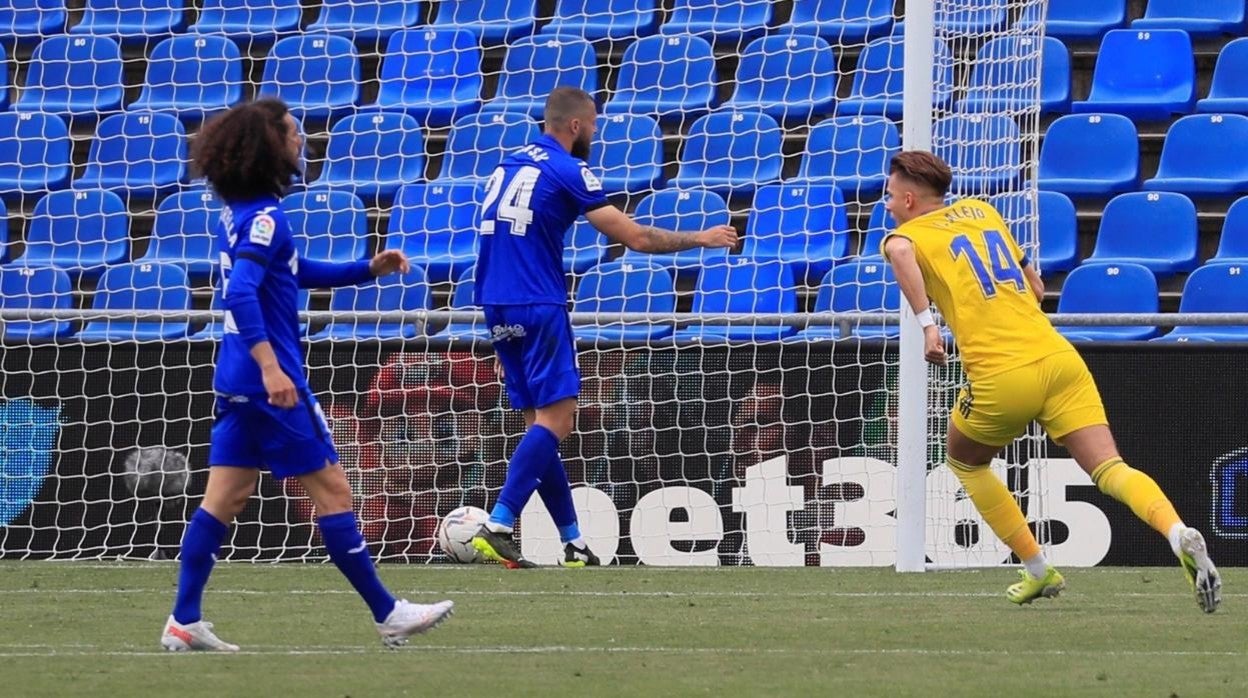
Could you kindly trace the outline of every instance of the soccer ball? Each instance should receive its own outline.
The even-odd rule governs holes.
[[[485,510],[470,506],[462,506],[452,511],[440,522],[435,536],[442,550],[453,562],[464,563],[476,563],[484,560],[472,544],[472,539],[481,526],[488,521],[489,515]]]

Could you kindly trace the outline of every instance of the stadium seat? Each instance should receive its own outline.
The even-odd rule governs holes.
[[[186,175],[187,148],[184,128],[175,116],[166,113],[128,112],[107,117],[99,123],[95,138],[91,144],[87,165],[83,175],[72,183],[74,189],[105,189],[122,191],[137,196],[154,197],[178,185]]]
[[[453,126],[446,144],[439,180],[473,181],[487,179],[503,159],[512,152],[537,139],[542,133],[536,121],[523,113],[497,112],[488,114],[473,114],[459,118]]]
[[[415,119],[407,114],[395,113],[361,113],[343,119],[334,124],[329,133],[324,168],[314,186],[349,189],[359,196],[367,198],[379,197],[387,202],[403,184],[423,179],[425,167],[425,153],[422,133]]]
[[[808,120],[811,116],[831,113],[835,99],[837,71],[836,58],[830,46],[821,37],[798,34],[781,34],[756,39],[747,46],[741,55],[735,77],[735,91],[724,107],[740,111],[759,110],[781,122],[785,120]]]
[[[1189,275],[1184,286],[1179,309],[1180,313],[1248,313],[1248,267],[1235,263],[1209,263],[1197,269]],[[1167,341],[1227,341],[1248,342],[1248,326],[1242,325],[1227,326],[1176,326],[1173,331],[1160,339]]]
[[[256,43],[272,43],[280,35],[296,32],[300,24],[302,13],[300,0],[205,0],[197,21],[189,30],[201,34],[221,34],[240,42],[245,46]]]
[[[830,183],[800,183],[770,184],[760,188],[755,194],[747,222],[743,254],[756,259],[776,259],[790,265],[795,279],[815,281],[822,278],[836,261],[848,256],[848,223],[842,193],[838,187]]]
[[[7,208],[1,198],[0,201],[0,263],[8,263],[11,250],[9,246],[8,217]]]
[[[474,303],[475,281],[475,267],[469,267],[458,277],[451,296],[449,309],[453,311],[477,311],[481,308]],[[431,336],[436,339],[459,340],[488,340],[491,336],[487,325],[483,320],[475,322],[451,322]]]
[[[757,314],[795,313],[797,309],[796,289],[791,268],[778,259],[757,260],[742,256],[732,256],[708,265],[700,271],[693,298],[692,312],[706,314],[749,313]],[[704,325],[692,325],[676,331],[673,337],[677,342],[694,341],[705,343],[777,341],[794,333],[792,326],[769,324],[708,324]]]
[[[1224,262],[1248,265],[1248,197],[1243,197],[1234,202],[1230,207],[1225,217],[1220,237],[1217,253],[1211,262]]]
[[[662,134],[659,125],[647,115],[611,114],[598,117],[598,128],[588,163],[592,171],[600,177],[604,190],[609,194],[623,192],[635,193],[656,189],[662,186],[664,160]]]
[[[426,127],[435,128],[449,126],[456,118],[478,111],[483,78],[480,67],[481,53],[474,35],[467,31],[451,30],[405,29],[392,34],[387,43],[380,70],[380,87],[375,104],[366,107],[372,109],[406,111]]]
[[[1132,192],[1118,195],[1108,203],[1102,216],[1094,251],[1087,261],[1109,263],[1136,263],[1144,265],[1161,278],[1196,268],[1198,235],[1196,210],[1191,200],[1182,194],[1169,192]]]
[[[893,35],[871,40],[858,56],[849,96],[837,103],[835,113],[839,115],[859,115],[866,114],[883,115],[895,120],[901,119],[903,108],[903,43],[900,35]],[[937,109],[947,109],[952,99],[955,81],[953,69],[954,61],[947,46],[939,40],[934,44],[933,107]]]
[[[536,3],[532,0],[457,0],[439,3],[437,16],[432,25],[437,28],[468,30],[486,44],[506,43],[533,32],[536,21]]]
[[[633,215],[634,220],[643,225],[652,225],[656,227],[681,233],[693,233],[718,225],[730,224],[730,213],[724,199],[713,192],[702,190],[681,190],[669,188],[649,194],[638,203]],[[643,259],[663,267],[676,270],[677,275],[696,275],[699,268],[706,263],[727,255],[727,250],[720,248],[695,248],[670,254],[652,255],[627,249],[623,258],[632,261]]]
[[[72,145],[66,124],[57,115],[27,112],[1,112],[0,117],[0,196],[9,197],[16,195],[37,193],[64,187],[68,182],[72,169]]]
[[[900,307],[900,292],[890,265],[880,259],[864,259],[837,265],[820,282],[814,309],[814,313],[897,313]],[[812,325],[797,333],[795,339],[808,341],[829,340],[852,336],[868,338],[896,338],[900,331],[899,326],[873,322],[848,322],[829,325]],[[849,327],[850,335],[844,334],[842,324]]]
[[[1217,113],[1248,113],[1248,38],[1238,38],[1225,45],[1219,54],[1213,74],[1208,96],[1197,101],[1195,111]]]
[[[885,201],[881,200],[877,202],[872,206],[867,229],[861,232],[861,238],[858,256],[863,259],[878,259],[882,258],[880,247],[886,234],[897,226],[885,206]]]
[[[288,219],[300,258],[339,262],[353,262],[368,257],[368,225],[366,208],[358,197],[347,191],[314,189],[290,194],[282,199],[281,206]]]
[[[990,202],[1000,213],[1017,239],[1023,231],[1015,223],[1033,215],[1038,216],[1039,266],[1044,273],[1070,271],[1078,261],[1078,236],[1076,210],[1072,201],[1064,194],[1053,191],[1038,191],[1034,207],[1028,207],[1028,195],[1022,192],[1003,194],[992,197]]]
[[[1040,80],[1040,113],[1064,113],[1069,111],[1071,99],[1071,65],[1069,52],[1061,41],[1052,37],[1043,38],[1006,36],[993,39],[982,46],[977,53],[972,69],[966,97],[958,102],[958,109],[967,112],[1019,111],[1031,106],[1033,96],[1018,86],[1035,81],[1035,61],[1030,58],[1037,51],[1041,51]]]
[[[981,36],[992,33],[1004,28],[1007,20],[1007,6],[999,0],[961,0],[960,2],[940,4],[936,5],[935,28],[938,34],[962,36]]]
[[[1194,196],[1230,196],[1248,189],[1248,116],[1236,114],[1199,114],[1180,118],[1171,125],[1164,142],[1156,177],[1145,181],[1144,189],[1158,191],[1175,191]]]
[[[1092,2],[1085,0],[1049,0],[1045,25],[1045,34],[1065,41],[1098,39],[1108,30],[1124,27],[1127,17],[1127,0],[1099,0]],[[1042,3],[1028,3],[1015,26],[1021,31],[1030,31],[1039,20],[1044,7]]]
[[[396,31],[411,27],[419,23],[421,19],[421,4],[404,0],[322,0],[321,11],[316,21],[307,27],[306,31],[310,33],[331,33],[366,42],[384,40]],[[457,2],[442,4],[455,6],[471,4],[461,0]]]
[[[155,46],[148,60],[145,80],[139,97],[126,107],[126,111],[149,111],[172,112],[189,121],[199,121],[217,112],[225,110],[242,99],[242,60],[237,44],[224,37],[183,35],[167,38]]]
[[[1144,17],[1134,20],[1131,25],[1132,29],[1139,30],[1176,29],[1185,31],[1194,38],[1214,38],[1224,35],[1242,35],[1246,29],[1245,2],[1241,0],[1148,0]]]
[[[661,33],[667,35],[696,35],[713,42],[720,41],[739,43],[759,36],[765,32],[767,24],[771,21],[773,3],[768,0],[676,0],[674,7],[666,22],[660,28]]]
[[[360,97],[360,63],[353,43],[345,37],[328,35],[301,35],[284,38],[274,44],[264,64],[264,71],[258,97],[275,97],[286,103],[291,113],[302,120],[313,119],[328,119],[351,111]]]
[[[50,36],[60,33],[65,26],[68,16],[65,0],[0,0],[0,41],[35,42],[46,36]]]
[[[94,116],[119,109],[123,98],[122,59],[120,47],[109,37],[56,35],[48,37],[36,46],[30,60],[24,88],[19,91],[19,97],[13,108],[19,111],[35,111],[75,116]]]
[[[390,311],[410,311],[427,310],[431,308],[431,291],[425,272],[416,265],[407,274],[393,274],[362,285],[341,287],[333,290],[330,303],[331,310],[346,313]],[[332,323],[308,338],[313,341],[324,340],[362,341],[410,338],[417,336],[417,326],[411,323],[382,322],[352,319]]]
[[[1125,263],[1121,264],[1088,264],[1078,267],[1067,276],[1062,287],[1057,313],[1155,313],[1159,312],[1158,287],[1155,276],[1148,268],[1141,265]],[[1057,330],[1070,339],[1116,341],[1145,340],[1157,336],[1157,329],[1149,326],[1058,326]]]
[[[1041,189],[1061,192],[1073,196],[1105,196],[1137,189],[1139,181],[1139,140],[1136,127],[1130,118],[1117,114],[1073,114],[1058,118],[1049,127],[1041,146],[1038,173],[1038,185]]]
[[[887,180],[890,159],[900,150],[901,140],[896,125],[885,117],[867,115],[836,117],[822,121],[810,129],[796,179],[803,182],[834,183],[850,198],[856,200],[879,198]]]
[[[107,268],[101,276],[93,297],[93,310],[147,310],[186,311],[191,309],[191,292],[185,271],[179,265],[141,262],[120,264]],[[99,319],[89,321],[76,337],[82,342],[119,342],[169,340],[186,338],[190,326],[187,321]]]
[[[476,262],[477,226],[482,195],[476,183],[410,183],[399,190],[389,221],[385,249],[402,249],[414,265],[424,267],[431,283],[444,283],[456,278]]]
[[[992,193],[1010,188],[1017,181],[1021,167],[1019,128],[1009,116],[971,114],[945,116],[934,124],[935,153],[947,162],[954,173],[953,191],[966,195],[973,194]]]
[[[79,23],[70,28],[70,34],[85,34],[116,37],[125,42],[144,42],[183,31],[186,27],[182,0],[86,0],[84,15]]]
[[[670,274],[662,268],[641,258],[606,263],[593,268],[577,284],[572,312],[609,314],[624,313],[650,313],[657,314],[674,313],[676,306],[676,294]],[[673,331],[672,324],[648,322],[603,322],[592,324],[575,324],[573,330],[578,340],[602,343],[614,343],[624,341],[642,341],[662,339],[671,335]]]
[[[1195,64],[1190,37],[1184,31],[1159,29],[1153,31],[1113,30],[1104,35],[1098,54],[1089,99],[1072,103],[1073,112],[1109,112],[1123,114],[1137,120],[1168,120],[1173,113],[1192,112],[1195,95]]]
[[[62,270],[45,267],[0,267],[0,308],[6,310],[43,309],[72,309],[74,302],[73,289],[68,275]],[[4,342],[27,342],[33,340],[48,340],[67,336],[71,331],[71,323],[61,320],[43,320],[35,321],[7,320],[0,324]]]
[[[887,35],[892,29],[894,0],[794,0],[790,21],[783,27],[796,32],[819,35],[832,45],[847,45],[858,44],[881,35]]]
[[[558,0],[554,19],[541,30],[543,34],[559,33],[579,35],[591,40],[625,40],[653,34],[659,20],[656,0]]]
[[[781,129],[769,115],[756,112],[719,111],[702,117],[693,123],[682,146],[678,173],[668,184],[678,188],[706,188],[721,194],[748,194],[759,186],[779,179],[783,162]]]
[[[594,95],[597,91],[597,74],[596,57],[592,44],[582,38],[573,36],[522,37],[507,48],[495,97],[483,105],[482,112],[519,111],[535,119],[542,119],[546,96],[557,86],[576,86]],[[441,7],[458,6],[458,3],[443,3]]]
[[[605,107],[606,114],[624,113],[645,114],[663,121],[679,121],[701,117],[717,104],[717,69],[711,45],[703,39],[692,36],[655,36],[642,38],[630,44],[625,51],[612,97]]]
[[[563,262],[565,273],[582,274],[603,261],[607,255],[608,251],[605,243],[605,237],[585,219],[581,218],[569,228],[564,237]]]
[[[115,193],[100,190],[86,191],[63,190],[48,194],[36,203],[27,235],[25,252],[15,263],[24,266],[49,266],[92,277],[102,272],[104,266],[116,264],[124,260],[128,250],[128,219],[126,206]]]
[[[9,99],[10,85],[7,53],[3,44],[0,44],[0,111],[6,110],[9,105]]]
[[[198,188],[177,193],[164,198],[156,208],[151,236],[146,253],[137,262],[178,264],[184,268],[190,277],[208,278],[219,261],[214,250],[218,219],[222,209],[222,203],[208,188]]]

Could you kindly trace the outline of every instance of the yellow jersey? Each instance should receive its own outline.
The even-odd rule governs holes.
[[[974,199],[962,199],[948,206],[910,220],[884,237],[900,236],[912,241],[929,298],[935,303],[953,333],[968,377],[973,380],[1031,363],[1052,354],[1073,349],[1072,345],[1052,326],[1029,287],[1022,268],[1028,261],[998,212],[990,204]]]

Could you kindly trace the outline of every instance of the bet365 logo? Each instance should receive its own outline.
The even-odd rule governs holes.
[[[1212,523],[1214,531],[1219,535],[1230,538],[1248,538],[1248,448],[1242,448],[1223,456],[1215,461],[1211,470],[1212,488]]]

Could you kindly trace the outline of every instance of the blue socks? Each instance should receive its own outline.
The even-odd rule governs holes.
[[[366,544],[359,530],[354,511],[318,517],[318,523],[325,545],[333,562],[365,601],[377,622],[383,622],[394,608],[395,600],[379,579]]]
[[[515,519],[546,475],[551,463],[558,460],[558,439],[552,431],[535,423],[520,441],[509,463],[506,479],[498,500],[491,513],[490,523],[510,529],[514,527]],[[563,482],[567,486],[565,475]]]
[[[195,623],[201,619],[201,606],[204,589],[214,566],[216,556],[229,527],[200,507],[194,513],[185,531],[181,546],[178,587],[173,610],[174,619],[181,624]]]
[[[581,537],[571,493],[571,488],[564,465],[557,454],[549,466],[538,487],[539,494],[558,529],[561,541],[566,544]]]

